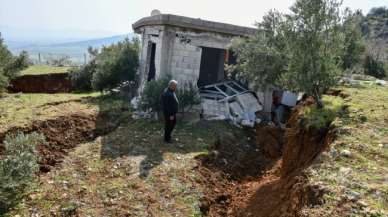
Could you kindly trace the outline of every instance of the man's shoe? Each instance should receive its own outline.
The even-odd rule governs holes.
[[[173,142],[170,140],[165,140],[165,143],[167,143],[171,144]]]

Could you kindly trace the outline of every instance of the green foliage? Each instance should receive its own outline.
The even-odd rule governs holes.
[[[29,63],[28,59],[28,55],[26,51],[21,52],[19,56],[18,57],[14,57],[10,51],[8,49],[4,43],[3,39],[1,37],[1,33],[0,35],[0,93],[5,91],[8,86],[10,80],[16,77],[20,71],[28,67]]]
[[[365,43],[362,37],[361,28],[361,24],[363,17],[360,11],[353,13],[349,10],[346,10],[345,20],[343,26],[344,42],[344,46],[342,56],[341,54],[342,68],[344,70],[353,68],[361,62],[362,56],[365,50]]]
[[[318,108],[315,106],[305,107],[303,111],[303,116],[305,120],[306,127],[312,127],[316,129],[320,129],[326,127],[334,121],[334,119],[338,117],[343,110],[344,104],[343,100],[341,98],[332,96],[325,96],[323,99],[323,104],[326,106],[322,108]]]
[[[338,81],[338,78],[341,74],[339,57],[341,56],[343,40],[341,28],[341,18],[339,14],[340,2],[333,0],[297,0],[295,4],[291,7],[291,13],[285,15],[272,11],[263,18],[263,22],[258,24],[259,30],[255,36],[247,40],[244,40],[231,48],[238,54],[237,67],[248,80],[252,84],[262,88],[269,86],[280,86],[283,88],[297,92],[304,92],[319,99],[324,92]]]
[[[196,85],[194,83],[190,82],[186,82],[179,86],[176,92],[177,97],[179,101],[179,106],[182,113],[183,114],[190,111],[193,107],[194,106],[200,104],[200,99],[198,89]]]
[[[376,8],[372,8],[368,14],[368,16],[384,16],[388,17],[388,8],[386,7],[374,7]]]
[[[164,91],[168,86],[171,76],[167,76],[157,80],[153,80],[146,83],[140,99],[140,108],[144,110],[146,110],[150,109],[154,112],[161,112],[163,108],[162,109],[161,97]]]
[[[371,55],[366,55],[364,62],[364,72],[365,74],[373,76],[377,78],[384,78],[387,76],[385,68],[383,62],[375,58]]]
[[[5,92],[7,87],[9,83],[9,81],[8,77],[6,77],[1,69],[0,70],[0,97],[2,93]]]
[[[139,40],[135,38],[132,42],[127,39],[122,42],[106,47],[102,48],[102,51],[97,55],[95,59],[96,63],[96,71],[93,75],[92,81],[91,81],[93,89],[101,91],[108,90],[117,87],[121,83],[127,81],[135,81],[136,72],[139,62],[138,58],[139,44]]]
[[[92,57],[91,61],[87,64],[79,68],[75,68],[70,71],[70,76],[73,88],[78,91],[90,91],[93,89],[92,82],[93,76],[96,71],[97,67],[96,61],[95,58],[98,54],[98,50],[96,50],[89,46],[88,51],[89,55]]]
[[[161,97],[164,92],[168,86],[169,81],[171,80],[171,76],[167,76],[160,79],[147,82],[141,96],[140,103],[140,108],[144,110],[150,109],[154,112],[162,112],[163,108],[162,107]],[[200,104],[200,99],[197,86],[193,83],[189,82],[182,83],[184,84],[179,84],[176,91],[176,95],[179,101],[179,108],[181,113],[184,114],[192,109],[196,105]]]
[[[317,100],[331,86],[335,85],[340,75],[340,71],[338,67],[338,57],[341,53],[340,21],[339,12],[340,3],[338,1],[324,0],[298,0],[291,9],[292,13],[289,20],[294,28],[289,31],[289,47],[290,57],[288,73],[285,73],[283,78],[287,81],[295,81],[288,88],[298,92],[304,92],[315,97]]]
[[[263,17],[263,22],[256,24],[261,31],[253,37],[246,39],[234,39],[231,48],[238,56],[237,62],[238,64],[234,66],[229,66],[229,71],[234,79],[237,79],[243,81],[249,81],[251,85],[255,86],[257,88],[263,88],[269,85],[281,85],[280,79],[282,74],[286,71],[287,65],[286,45],[287,41],[283,33],[284,27],[283,23],[284,21],[280,13],[276,11],[270,11],[267,15]]]
[[[17,136],[11,136],[7,135],[4,142],[5,147],[5,151],[0,159],[0,214],[4,213],[20,199],[24,190],[33,179],[35,174],[38,170],[38,165],[37,163],[38,159],[35,148],[39,144],[45,142],[44,136],[36,133],[26,135],[20,132]]]

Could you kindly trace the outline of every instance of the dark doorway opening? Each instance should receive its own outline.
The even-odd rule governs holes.
[[[156,44],[156,43],[149,43],[148,48],[150,50],[148,50],[150,54],[149,59],[149,65],[148,76],[147,81],[150,81],[155,79],[156,72],[155,63]]]
[[[215,83],[224,79],[225,75],[224,74],[225,50],[214,48],[202,47],[201,63],[200,67],[200,71],[198,83],[198,87],[200,87],[211,84]]]

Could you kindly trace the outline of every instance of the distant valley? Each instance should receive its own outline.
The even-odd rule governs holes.
[[[40,56],[41,64],[51,58],[57,58],[67,56],[69,57],[73,64],[82,64],[89,59],[87,52],[88,47],[91,46],[94,48],[100,48],[123,40],[126,38],[132,39],[135,35],[132,33],[128,33],[130,34],[119,35],[108,37],[85,40],[64,42],[52,43],[20,41],[6,40],[5,41],[8,47],[14,54],[18,54],[22,51],[27,51],[30,57],[33,62],[38,63],[39,61],[39,54]]]

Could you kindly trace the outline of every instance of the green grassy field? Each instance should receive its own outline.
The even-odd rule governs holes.
[[[43,74],[60,73],[64,73],[69,72],[67,71],[73,67],[59,67],[43,65],[32,65],[26,69],[22,71],[21,71],[20,75],[36,75]]]
[[[388,97],[388,88],[379,86],[373,84],[371,85],[362,85],[358,87],[342,87],[341,89],[350,96],[344,100],[348,108],[349,113],[337,119],[335,123],[338,129],[338,137],[328,152],[323,157],[321,163],[314,166],[311,170],[311,178],[313,182],[324,183],[328,188],[330,193],[325,196],[326,203],[322,206],[312,209],[311,216],[365,216],[378,217],[387,216],[388,210]]]
[[[0,99],[0,132],[7,130],[11,127],[20,126],[25,126],[29,124],[34,120],[42,120],[74,112],[92,112],[98,108],[97,105],[90,104],[82,102],[82,99],[101,96],[99,93],[75,94],[69,93],[71,94],[8,94],[1,98]],[[56,104],[58,105],[51,105]]]

